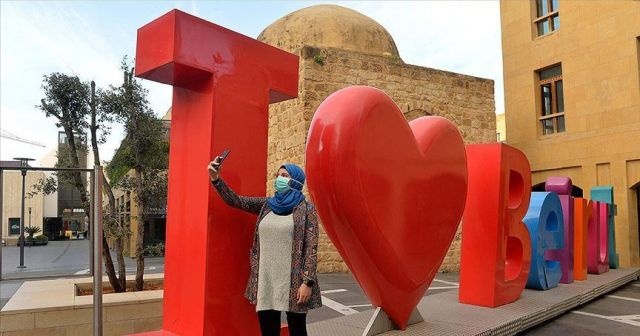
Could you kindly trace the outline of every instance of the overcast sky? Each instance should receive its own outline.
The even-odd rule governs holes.
[[[115,1],[16,2],[3,0],[0,4],[0,128],[17,136],[45,144],[45,148],[0,138],[0,160],[8,160],[18,156],[39,159],[56,147],[57,131],[54,119],[45,117],[36,107],[43,95],[41,88],[43,75],[58,72],[77,75],[83,80],[95,80],[98,87],[121,84],[120,61],[124,55],[135,56],[136,29],[176,7],[177,8],[253,38],[272,22],[293,11],[320,3],[341,5],[359,11],[383,25],[393,36],[402,58],[406,63],[461,73],[495,80],[496,112],[504,112],[499,6],[498,1],[416,1],[404,2],[360,1],[346,2],[290,1]],[[149,101],[156,114],[161,117],[171,105],[171,87],[153,82],[143,81],[149,92]],[[108,143],[101,147],[102,160],[109,160],[123,137],[121,129],[116,127]]]

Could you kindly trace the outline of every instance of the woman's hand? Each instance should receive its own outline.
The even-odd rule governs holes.
[[[220,159],[220,157],[216,157],[207,167],[209,175],[211,181],[215,181],[219,178],[219,174],[221,169],[221,167],[219,163]]]
[[[311,287],[310,287],[303,283],[299,288],[297,292],[297,303],[299,304],[307,302],[310,298],[311,294]]]

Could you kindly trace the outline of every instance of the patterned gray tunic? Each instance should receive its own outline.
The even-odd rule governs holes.
[[[291,271],[290,280],[289,307],[288,312],[306,312],[310,309],[321,307],[321,296],[316,274],[317,264],[318,224],[317,213],[312,203],[305,200],[295,207],[292,214],[294,227],[291,254]],[[253,304],[257,304],[258,280],[260,250],[258,224],[272,210],[267,206],[267,197],[248,197],[236,195],[221,179],[211,182],[223,200],[230,206],[258,215],[254,232],[253,244],[250,254],[250,260],[251,270],[245,293],[245,297]],[[305,279],[314,281],[311,297],[306,303],[298,304],[296,299],[297,291]]]
[[[272,212],[262,219],[258,226],[260,249],[260,255],[258,275],[258,286],[256,310],[270,310],[287,311],[289,307],[290,280],[291,266],[291,251],[293,236],[293,220],[292,215],[284,216],[280,216]]]

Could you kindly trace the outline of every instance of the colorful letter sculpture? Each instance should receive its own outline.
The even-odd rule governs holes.
[[[527,211],[531,193],[531,172],[529,163],[523,152],[504,144],[467,145],[468,175],[469,185],[462,227],[462,243],[459,300],[463,303],[491,307],[495,307],[515,301],[524,288],[528,277],[531,259],[531,248],[529,234],[522,220]]]
[[[616,252],[615,225],[616,206],[614,202],[613,190],[613,186],[600,186],[591,188],[591,200],[602,202],[609,204],[608,221],[608,245],[609,263],[609,267],[613,269],[619,268],[619,256]]]
[[[607,235],[608,231],[608,216],[609,208],[607,203],[592,201],[592,215],[588,224],[588,242],[587,265],[588,273],[593,274],[601,274],[607,272],[609,269],[608,250],[608,239]]]
[[[180,11],[173,10],[139,29],[135,67],[137,76],[175,86],[173,92],[169,173],[163,318],[163,334],[186,335],[257,335],[259,331],[255,310],[243,297],[249,270],[248,254],[254,233],[255,216],[243,213],[225,205],[209,184],[206,167],[211,159],[227,148],[232,150],[230,157],[226,160],[224,178],[240,194],[265,195],[268,117],[268,104],[297,97],[298,57]]]
[[[464,207],[467,188],[465,150],[461,135],[452,123],[441,117],[423,117],[408,123],[395,103],[382,91],[369,87],[349,87],[333,93],[318,108],[311,123],[306,150],[306,168],[310,191],[326,231],[373,305],[382,308],[397,326],[404,329],[411,314],[433,279],[444,258],[458,226]]]
[[[560,283],[572,283],[574,280],[574,201],[571,195],[572,191],[572,182],[570,178],[566,177],[550,177],[546,179],[545,190],[549,192],[554,192],[557,194],[561,204],[564,221],[564,243],[562,248],[547,251],[547,259],[559,261],[562,272]]]
[[[531,241],[532,258],[530,271],[527,282],[526,287],[532,289],[547,290],[557,286],[562,276],[562,270],[559,261],[552,260],[548,260],[546,256],[547,251],[557,250],[562,248],[564,243],[564,222],[561,204],[557,194],[550,192],[532,192],[529,209],[523,220],[529,230]]]
[[[588,225],[592,216],[593,202],[590,200],[582,198],[574,198],[574,280],[587,280],[587,257],[588,231]]]

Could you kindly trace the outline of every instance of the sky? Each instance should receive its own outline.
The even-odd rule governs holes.
[[[44,95],[41,88],[43,76],[55,72],[76,75],[83,81],[95,80],[97,87],[121,86],[122,75],[119,69],[123,56],[128,55],[131,59],[135,54],[137,29],[174,8],[184,11],[253,38],[274,21],[296,10],[319,4],[335,4],[353,9],[375,20],[387,29],[392,36],[405,63],[492,79],[495,83],[496,113],[504,113],[504,108],[499,1],[334,1],[130,1],[11,1],[1,0],[0,8],[0,128],[18,137],[42,143],[45,148],[0,137],[0,160],[10,160],[15,157],[30,157],[37,160],[31,165],[42,166],[38,161],[57,147],[57,130],[54,118],[48,118],[36,107]],[[157,116],[162,116],[171,105],[171,86],[143,80],[143,84],[149,91],[149,102]],[[108,142],[100,147],[101,159],[109,161],[124,136],[121,126],[115,125]]]

